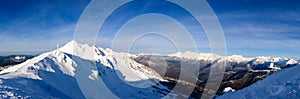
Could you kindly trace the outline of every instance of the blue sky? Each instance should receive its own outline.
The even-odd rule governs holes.
[[[229,55],[234,54],[240,54],[248,56],[266,55],[267,56],[283,56],[295,58],[300,58],[300,0],[228,0],[224,1],[218,0],[208,0],[208,2],[215,12],[223,28]],[[22,0],[8,0],[0,2],[0,38],[3,42],[0,42],[0,55],[17,54],[35,54],[55,49],[57,43],[62,44],[72,40],[76,24],[82,12],[90,1],[88,0]],[[156,37],[155,41],[151,37],[155,38],[155,36],[150,36],[138,41],[133,49],[145,50],[157,47],[160,45],[169,48],[175,48],[172,44],[162,37]],[[202,52],[209,52],[209,44],[202,29],[195,27],[193,31],[199,31],[191,34],[196,40],[196,44],[200,46],[199,50]],[[100,35],[96,44],[103,47],[109,47],[110,44],[106,43],[111,41],[113,37]],[[191,28],[196,24],[189,21],[185,14],[178,13],[178,17],[187,22]],[[119,16],[124,16],[130,12],[134,14],[131,9],[122,9],[121,11],[127,13],[119,13]],[[140,46],[145,44],[151,46],[151,48],[147,48],[146,46]],[[176,31],[176,28],[167,28],[170,30]],[[108,28],[112,30],[115,28],[113,26]],[[163,10],[161,7],[154,10]],[[164,11],[168,13],[173,11]],[[116,24],[119,22],[112,22]]]
[[[217,15],[222,25],[225,35],[228,49],[229,49],[228,53],[231,54],[235,53],[249,55],[261,55],[280,56],[299,57],[300,46],[300,12],[300,2],[296,0],[230,0],[230,2],[218,2],[218,0],[210,0],[209,2]]]
[[[85,0],[38,0],[6,0],[0,2],[0,38],[2,41],[0,44],[0,54],[4,55],[9,54],[35,54],[55,49],[57,43],[64,43],[72,39],[72,36],[78,19],[84,8],[89,2]]]

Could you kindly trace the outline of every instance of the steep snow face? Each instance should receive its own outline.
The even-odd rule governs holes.
[[[290,99],[295,99],[299,98],[300,94],[300,72],[299,74],[300,69],[300,65],[298,65],[293,67],[285,69],[282,70],[274,73],[263,80],[252,85],[244,89],[233,92],[230,92],[225,94],[217,98],[224,99],[229,99],[238,97],[242,99],[247,99],[252,98],[256,99],[257,98],[269,99],[274,98],[279,98],[279,99],[283,98]]]
[[[59,51],[70,54],[71,55],[77,56],[83,59],[88,60],[95,60],[95,55],[98,55],[94,52],[97,52],[98,49],[94,46],[90,46],[87,44],[80,44],[73,40],[69,42],[64,46],[58,49],[58,51]]]
[[[114,64],[116,70],[120,71],[120,73],[118,73],[118,75],[123,81],[128,82],[128,84],[138,87],[142,88],[149,87],[152,85],[154,85],[159,82],[156,81],[164,81],[160,75],[155,72],[151,69],[141,64],[140,64],[133,60],[133,58],[137,57],[137,56],[126,53],[113,53],[114,58],[117,62],[118,63]],[[144,80],[144,82],[139,84],[140,83],[133,83],[134,82],[141,81]],[[147,79],[154,79],[156,80],[155,83],[152,83],[154,82]],[[132,83],[130,83],[131,81]],[[122,77],[123,76],[125,77]]]
[[[103,66],[108,67],[117,71],[120,71],[120,73],[117,73],[120,79],[121,79],[131,85],[136,86],[137,83],[133,84],[131,82],[144,80],[145,82],[150,81],[147,79],[152,79],[163,80],[158,74],[145,66],[134,61],[132,58],[137,56],[126,53],[122,53],[114,52],[113,51],[109,49],[97,48],[93,46],[90,46],[86,44],[78,44],[76,41],[72,41],[68,43],[63,47],[58,50],[62,51],[81,58],[87,60],[95,61],[96,62],[100,62]],[[142,85],[144,86],[138,86],[141,87],[148,87],[143,84]],[[69,48],[74,48],[72,49]],[[89,56],[94,56],[92,57]]]
[[[70,96],[77,97],[83,97],[80,91],[73,91],[79,89],[77,85],[76,81],[73,77],[75,74],[75,69],[76,65],[72,59],[64,53],[59,51],[53,51],[51,52],[45,53],[41,55],[27,61],[21,64],[11,67],[0,72],[1,87],[0,85],[1,91],[8,91],[11,95],[1,94],[0,96],[3,98],[8,97],[6,98],[22,97],[41,98],[46,97],[53,98],[57,97],[64,98],[70,98]]]
[[[55,72],[52,67],[54,65],[58,67],[63,73],[68,75],[73,76],[75,75],[74,70],[75,72],[74,66],[76,66],[70,57],[69,57],[63,53],[58,51],[52,51],[54,52],[49,52],[29,60],[23,63],[12,67],[4,70],[1,72],[0,73],[4,75],[2,75],[0,76],[1,78],[5,78],[24,77],[29,78],[43,80],[36,74],[38,74],[38,70],[42,70],[50,72]]]
[[[160,81],[164,81],[158,74],[147,67],[138,63],[131,59],[131,57],[137,57],[129,54],[113,52],[109,49],[98,48],[84,44],[80,44],[75,41],[71,41],[64,46],[56,50],[42,54],[21,64],[11,67],[0,72],[0,98],[7,98],[21,97],[42,98],[46,97],[51,98],[83,98],[86,96],[90,96],[87,98],[97,98],[92,96],[94,96],[106,94],[102,91],[110,89],[111,92],[107,94],[118,94],[119,97],[129,97],[133,95],[137,97],[149,98],[150,97],[163,97],[168,89],[157,83]],[[79,82],[78,79],[82,79]],[[145,86],[150,85],[152,86]]]

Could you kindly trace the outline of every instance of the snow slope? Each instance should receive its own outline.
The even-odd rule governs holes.
[[[173,93],[169,93],[171,90],[164,86],[158,82],[166,82],[157,72],[146,66],[135,61],[135,58],[140,56],[127,53],[121,53],[115,52],[109,49],[98,48],[94,46],[90,46],[86,44],[80,44],[75,41],[71,41],[64,46],[54,51],[44,53],[25,62],[8,68],[0,72],[0,98],[16,98],[20,97],[27,98],[92,98],[116,98],[120,97],[141,98],[161,98],[167,95],[167,98],[175,97],[178,96],[187,98],[188,96],[181,94],[177,92]],[[289,64],[297,64],[298,62],[292,59],[285,58],[263,57],[244,57],[239,55],[235,55],[226,57],[208,53],[181,52],[179,53],[171,54],[167,56],[191,60],[204,60],[212,62],[221,58],[223,61],[244,62],[254,64],[274,63],[276,66],[283,67]]]
[[[269,76],[263,80],[252,85],[246,88],[234,92],[230,92],[225,94],[217,98],[224,99],[228,99],[237,98],[237,97],[241,99],[266,99],[266,98],[270,99],[274,98],[279,99],[298,99],[300,95],[300,72],[299,74],[300,69],[300,65],[284,69],[273,74]]]
[[[113,52],[109,49],[98,48],[84,44],[80,44],[74,41],[71,41],[64,46],[56,50],[42,54],[21,64],[11,67],[0,72],[0,98],[7,98],[25,97],[34,98],[85,98],[97,98],[106,96],[120,97],[144,98],[155,97],[162,97],[168,93],[161,90],[167,91],[168,89],[158,83],[158,81],[164,81],[158,74],[145,66],[137,63],[131,59],[134,55]],[[111,91],[103,92],[108,89]],[[145,86],[147,85],[153,85],[151,86]]]

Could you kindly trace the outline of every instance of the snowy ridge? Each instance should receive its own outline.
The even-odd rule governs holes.
[[[70,57],[59,51],[51,51],[53,52],[48,52],[27,61],[21,64],[11,67],[0,72],[1,83],[1,87],[2,91],[7,91],[7,88],[7,87],[16,88],[19,90],[8,90],[12,94],[10,95],[1,94],[1,98],[11,98],[18,97],[22,97],[41,98],[46,96],[50,98],[59,97],[63,97],[68,98],[69,96],[73,96],[82,97],[80,93],[76,91],[70,91],[75,90],[79,87],[73,86],[77,83],[72,81],[74,81],[74,79],[69,78],[75,75],[74,71],[76,66]],[[69,90],[65,90],[64,88],[69,88]]]
[[[130,58],[136,56],[124,53],[118,53],[114,52],[109,49],[97,48],[94,46],[90,46],[86,44],[80,44],[75,41],[71,41],[64,46],[56,50],[42,54],[21,64],[11,67],[0,72],[0,97],[5,98],[27,97],[36,98],[46,97],[51,98],[83,98],[85,94],[81,93],[80,89],[83,87],[77,85],[76,78],[78,73],[81,73],[83,78],[92,82],[104,83],[112,86],[116,86],[109,84],[114,84],[119,85],[120,89],[125,89],[132,88],[129,86],[142,87],[150,87],[142,90],[134,90],[120,96],[125,96],[135,94],[151,94],[155,95],[159,97],[164,96],[154,90],[160,90],[144,85],[154,85],[158,83],[158,81],[165,81],[158,74],[147,67],[137,63]],[[142,95],[137,95],[137,97],[142,97],[146,98],[148,96]],[[115,93],[119,93],[119,90],[111,90]],[[89,72],[84,71],[84,69],[88,69]],[[94,86],[94,88],[98,88],[100,86]],[[166,90],[163,86],[161,88]],[[117,75],[113,72],[116,71]],[[102,80],[98,79],[102,78]],[[93,56],[95,57],[88,57]]]
[[[78,43],[75,41],[71,41],[64,46],[54,51],[44,53],[38,56],[28,60],[20,64],[7,68],[0,72],[0,98],[16,98],[18,97],[37,98],[97,98],[108,94],[113,95],[117,95],[117,97],[146,98],[161,98],[168,94],[172,94],[167,98],[179,96],[187,98],[188,96],[179,93],[169,93],[170,89],[158,82],[167,82],[161,75],[149,67],[137,62],[135,59],[140,56],[147,55],[149,54],[141,54],[137,55],[126,53],[121,53],[115,52],[110,49],[105,49]],[[291,65],[299,64],[296,60],[287,58],[271,57],[244,57],[240,55],[224,56],[220,56],[215,54],[207,53],[179,52],[178,53],[167,55],[166,56],[172,57],[176,59],[185,59],[189,62],[197,63],[197,60],[205,60],[204,64],[213,62],[217,60],[234,62],[239,63],[245,63],[270,65],[270,68],[276,67],[284,67],[290,64]],[[104,90],[110,90],[111,92],[104,93]],[[165,56],[165,55],[155,54],[156,55]]]
[[[209,53],[200,53],[192,52],[186,51],[188,52],[180,52],[173,54],[167,55],[170,56],[182,58],[192,59],[199,60],[217,60],[215,59],[222,57],[215,54]]]
[[[198,60],[214,61],[218,59],[221,59],[225,61],[236,62],[238,63],[243,62],[253,62],[253,64],[262,64],[266,62],[272,62],[276,64],[278,66],[286,65],[290,65],[299,64],[299,62],[294,59],[289,58],[273,57],[265,56],[249,57],[245,57],[241,55],[222,56],[220,56],[215,54],[209,53],[200,53],[192,52],[186,51],[188,52],[179,52],[174,54],[170,54],[167,56],[182,58]]]
[[[230,87],[226,87],[223,91],[225,94],[217,98],[226,99],[236,98],[238,97],[242,99],[256,98],[265,98],[263,99],[270,98],[285,98],[294,99],[298,98],[299,95],[300,97],[300,80],[299,69],[300,71],[300,66],[299,62],[294,59],[289,58],[273,57],[265,56],[249,57],[245,57],[241,55],[221,56],[209,53],[203,53],[183,52],[179,52],[179,53],[168,55],[170,56],[182,58],[199,60],[214,61],[218,59],[221,59],[218,61],[224,61],[240,63],[248,64],[249,66],[253,66],[262,67],[266,66],[271,69],[278,69],[285,68],[287,69],[283,69],[267,77],[267,78],[252,85],[243,89],[235,91],[235,90]],[[271,70],[265,70],[265,68],[261,69],[257,71],[269,71],[268,72]],[[258,70],[251,70],[249,71],[258,72],[256,71]],[[290,68],[287,68],[286,67],[290,66]]]

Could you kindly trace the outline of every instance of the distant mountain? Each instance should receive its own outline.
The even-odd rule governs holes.
[[[272,57],[244,57],[239,55],[227,56],[221,56],[209,53],[200,53],[188,52],[165,55],[141,54],[137,55],[119,52],[115,52],[109,49],[98,48],[94,46],[90,46],[86,44],[80,44],[75,41],[71,41],[64,46],[56,50],[42,54],[24,62],[5,69],[0,72],[0,98],[15,98],[17,97],[32,98],[103,98],[107,95],[124,98],[161,98],[167,96],[167,98],[200,98],[206,84],[210,70],[211,65],[215,63],[225,63],[225,74],[219,90],[216,91],[218,95],[223,94],[223,90],[229,87],[236,90],[241,89],[263,79],[274,72],[284,68],[292,67],[299,64],[295,59]],[[178,90],[172,90],[177,83],[186,89],[193,90],[191,93]],[[196,83],[186,80],[179,80],[179,74],[188,75],[197,75],[184,77],[197,81]],[[200,69],[195,69],[196,65]],[[105,90],[111,90],[107,93]]]
[[[8,67],[9,66],[19,64],[26,61],[27,60],[32,58],[35,56],[29,55],[12,55],[8,56],[0,56],[0,71],[3,69]]]
[[[198,73],[199,71],[198,77],[192,79],[198,80],[198,83],[194,85],[200,87],[196,90],[202,93],[205,86],[207,82],[212,64],[217,63],[223,63],[225,70],[224,76],[222,80],[223,80],[217,93],[218,95],[222,95],[225,88],[233,88],[234,90],[238,90],[247,87],[256,82],[261,80],[275,72],[282,69],[292,67],[298,65],[298,61],[289,58],[271,57],[260,56],[256,57],[244,57],[240,55],[225,56],[221,56],[214,54],[208,53],[180,52],[175,54],[165,55],[157,55],[145,54],[139,55],[135,60],[137,62],[154,69],[156,71],[163,77],[168,78],[173,78],[178,79],[180,74]],[[183,71],[180,64],[184,63],[184,69]],[[193,69],[197,66],[200,66],[199,70]],[[162,66],[162,63],[167,64]],[[162,68],[166,68],[163,71]],[[196,75],[198,74],[193,74]]]
[[[240,90],[233,92],[229,92],[218,98],[223,99],[229,99],[238,97],[241,99],[259,99],[257,98],[264,99],[270,99],[274,98],[279,99],[298,99],[300,95],[300,75],[299,71],[300,71],[300,65],[296,66],[279,71],[269,76],[265,79],[254,84],[241,90]]]

